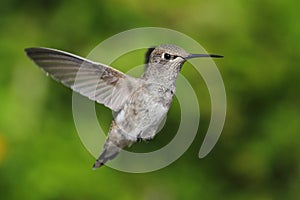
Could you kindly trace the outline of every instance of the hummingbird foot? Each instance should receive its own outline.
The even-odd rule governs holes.
[[[149,137],[143,138],[140,136],[138,136],[136,140],[136,142],[146,142],[146,143],[150,142],[153,138],[154,137]]]
[[[143,141],[142,137],[137,137],[136,142],[142,142]]]
[[[152,137],[148,137],[143,140],[147,143],[148,143],[154,138]]]
[[[142,142],[143,140],[142,135],[141,137],[141,133],[140,133],[137,135],[136,142]]]

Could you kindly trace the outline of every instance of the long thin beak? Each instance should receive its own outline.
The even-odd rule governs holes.
[[[189,59],[201,57],[206,57],[219,58],[223,58],[223,56],[222,55],[210,54],[191,54],[185,57],[186,60]]]

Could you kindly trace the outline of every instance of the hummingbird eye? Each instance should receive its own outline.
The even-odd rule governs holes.
[[[162,55],[165,60],[170,60],[172,56],[170,54],[166,53],[165,53]]]

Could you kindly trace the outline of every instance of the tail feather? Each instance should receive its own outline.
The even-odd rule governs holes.
[[[121,150],[121,149],[108,139],[105,144],[101,154],[93,166],[93,168],[94,170],[100,167],[106,163],[108,161],[114,158],[118,155]]]
[[[107,139],[104,145],[102,152],[99,157],[96,161],[93,167],[94,170],[100,167],[106,163],[107,161],[111,160],[117,156],[120,152],[121,150],[127,146],[129,146],[134,143],[134,141],[125,136],[122,132],[121,134],[121,130],[113,126],[112,126],[111,130]],[[115,125],[115,124],[113,120],[113,125]]]

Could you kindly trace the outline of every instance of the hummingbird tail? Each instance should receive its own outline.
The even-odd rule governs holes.
[[[100,167],[105,164],[108,160],[110,160],[114,158],[118,155],[121,150],[121,149],[112,142],[108,140],[107,140],[105,144],[101,154],[93,166],[93,168],[94,170]]]
[[[94,170],[100,167],[106,163],[107,161],[111,160],[117,156],[123,148],[132,144],[134,142],[127,138],[122,134],[111,131],[113,132],[110,132],[109,136],[106,141],[103,148],[102,152],[99,157],[96,161],[93,167]]]

